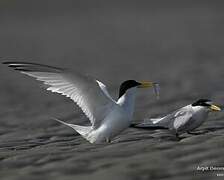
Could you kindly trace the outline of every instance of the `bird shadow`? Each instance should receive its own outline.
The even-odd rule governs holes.
[[[206,133],[215,132],[220,130],[224,130],[224,126],[217,126],[219,127],[215,126],[217,127],[212,127],[202,128],[204,129],[194,131],[189,134],[195,135],[208,134]]]

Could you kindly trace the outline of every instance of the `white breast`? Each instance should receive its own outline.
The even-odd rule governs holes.
[[[198,109],[200,108],[196,109],[194,115],[193,113],[192,119],[191,126],[190,124],[189,130],[194,130],[194,129],[199,127],[200,126],[205,122],[208,116],[208,111],[204,108],[202,108]]]
[[[94,133],[95,140],[96,144],[98,142],[103,142],[107,141],[107,139],[111,140],[113,138],[124,130],[130,126],[131,120],[124,110],[118,106],[111,111],[105,119],[100,127],[91,133]],[[91,135],[92,137],[92,134]]]

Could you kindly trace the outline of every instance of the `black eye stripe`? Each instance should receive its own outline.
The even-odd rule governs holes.
[[[210,106],[210,104],[205,103],[201,103],[202,106]]]
[[[205,99],[199,99],[199,100],[193,103],[192,106],[199,106],[210,107],[211,106],[210,102],[211,104],[211,100]]]

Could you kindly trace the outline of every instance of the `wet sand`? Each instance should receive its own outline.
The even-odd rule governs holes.
[[[62,67],[66,67],[93,75],[106,84],[113,97],[117,98],[119,84],[126,79],[151,80],[159,82],[161,86],[161,99],[157,102],[152,90],[139,90],[133,122],[139,122],[145,117],[154,117],[163,115],[200,98],[209,98],[223,106],[224,102],[224,48],[224,5],[214,1],[210,3],[200,2],[196,3],[172,1],[168,4],[164,1],[144,1],[140,3],[123,1],[106,3],[85,1],[69,2],[62,4],[57,1],[36,2],[22,1],[17,4],[3,3],[1,7],[0,56],[5,57],[16,57],[25,61],[42,63]],[[53,116],[75,124],[81,124],[88,121],[78,107],[74,105],[72,101],[64,97],[44,90],[41,84],[30,78],[13,71],[5,66],[0,65],[0,94],[0,180],[37,180],[42,179],[53,180],[83,180],[87,179],[98,180],[123,180],[170,179],[174,180],[185,179],[222,179],[222,177],[217,177],[217,173],[224,173],[224,171],[199,171],[197,167],[224,166],[224,116],[223,112],[211,114],[205,124],[198,129],[206,132],[199,135],[182,135],[182,139],[178,140],[166,130],[135,129],[129,128],[107,145],[95,145],[89,143],[71,129],[50,119]]]

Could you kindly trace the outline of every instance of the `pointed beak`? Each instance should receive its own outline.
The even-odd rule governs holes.
[[[221,111],[221,108],[215,105],[211,105],[210,108],[212,111]]]
[[[139,83],[141,84],[137,87],[140,88],[145,88],[154,87],[154,83],[153,82],[145,81],[140,81]]]
[[[147,81],[141,81],[139,82],[140,86],[139,84],[138,88],[148,88],[153,87],[154,91],[155,94],[157,99],[161,98],[160,97],[160,87],[158,83]]]

